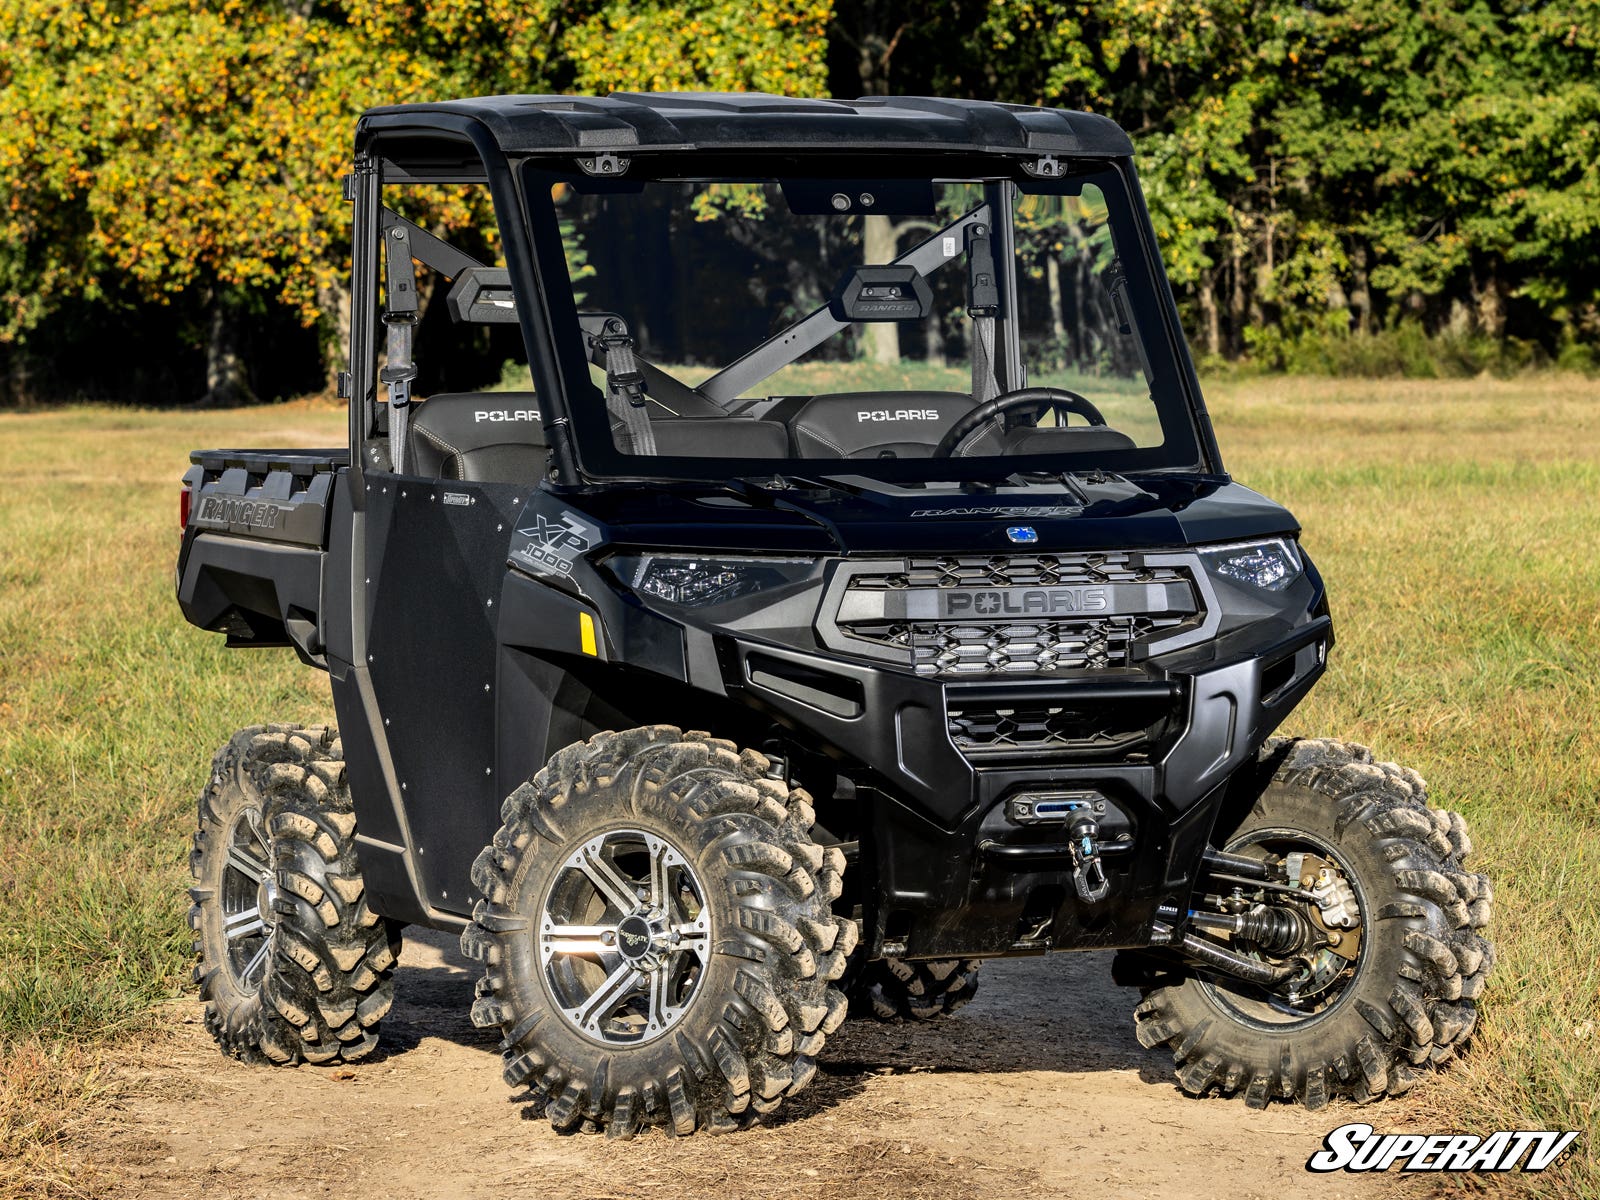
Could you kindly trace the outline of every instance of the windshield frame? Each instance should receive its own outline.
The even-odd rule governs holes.
[[[530,232],[529,240],[562,392],[560,407],[567,419],[551,436],[568,440],[579,475],[586,481],[718,483],[728,479],[849,473],[891,483],[978,482],[1029,474],[1049,475],[1103,469],[1125,474],[1152,472],[1218,475],[1222,473],[1186,340],[1182,334],[1131,159],[1066,160],[1057,179],[1035,179],[1023,171],[1021,160],[991,155],[721,154],[681,153],[636,155],[623,178],[602,181],[575,168],[572,160],[530,155],[511,164]],[[1143,285],[1130,290],[1135,322],[1151,365],[1151,392],[1163,433],[1162,444],[1130,450],[952,458],[844,459],[790,458],[725,458],[627,454],[614,446],[603,392],[592,380],[551,186],[557,183],[630,192],[655,181],[773,180],[797,177],[834,179],[900,177],[1015,183],[1026,192],[1058,192],[1092,182],[1111,199],[1109,219],[1125,273]],[[999,344],[1014,347],[1015,325],[1002,310]],[[1014,268],[1011,229],[999,230]]]

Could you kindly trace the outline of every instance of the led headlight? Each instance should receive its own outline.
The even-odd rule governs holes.
[[[1207,547],[1200,554],[1212,574],[1270,591],[1281,591],[1302,575],[1303,568],[1297,546],[1290,539],[1276,538],[1262,541]]]
[[[723,555],[692,556],[626,555],[610,559],[607,565],[620,581],[642,596],[682,606],[695,607],[716,604],[805,578],[815,565],[814,560],[805,558],[742,557]]]

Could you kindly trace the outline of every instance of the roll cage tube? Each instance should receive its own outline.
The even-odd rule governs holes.
[[[700,384],[697,391],[724,408],[747,390],[763,382],[835,334],[850,326],[853,322],[836,317],[827,302],[808,315],[774,335]],[[921,276],[926,277],[952,260],[946,257],[940,247],[943,239],[952,235],[964,236],[973,225],[991,225],[992,204],[986,201],[885,265],[914,267]]]

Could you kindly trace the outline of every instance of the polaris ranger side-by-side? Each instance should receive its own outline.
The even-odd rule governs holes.
[[[1325,591],[1289,513],[1225,474],[1137,184],[1128,137],[1109,119],[1081,113],[939,99],[794,100],[757,94],[492,98],[375,109],[360,119],[346,194],[354,209],[348,449],[198,451],[186,476],[178,594],[187,619],[238,646],[286,646],[330,676],[338,729],[267,725],[240,731],[218,755],[198,808],[192,916],[208,1025],[227,1052],[277,1063],[355,1060],[376,1046],[404,925],[455,930],[482,969],[472,1019],[500,1033],[507,1084],[528,1090],[558,1129],[728,1128],[775,1109],[810,1080],[825,1040],[851,1012],[887,1019],[940,1017],[972,996],[982,958],[1112,948],[1117,981],[1140,989],[1138,1039],[1173,1049],[1183,1090],[1304,1101],[1395,1094],[1464,1045],[1491,960],[1488,881],[1462,867],[1471,847],[1460,817],[1428,807],[1421,778],[1348,743],[1270,737],[1323,673],[1333,637]],[[501,390],[451,390],[448,339],[524,359]]]

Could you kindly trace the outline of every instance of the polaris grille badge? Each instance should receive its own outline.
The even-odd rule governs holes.
[[[1035,528],[1028,526],[1010,526],[1006,531],[1008,539],[1012,542],[1018,544],[1033,544],[1038,542],[1038,535]]]

